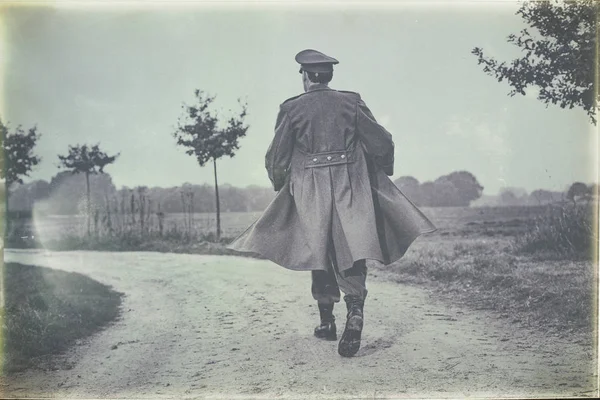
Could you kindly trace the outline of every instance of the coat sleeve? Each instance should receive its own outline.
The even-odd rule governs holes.
[[[377,165],[389,176],[393,175],[394,163],[394,143],[391,134],[382,126],[378,124],[373,115],[362,99],[359,98],[357,106],[357,133],[367,152],[375,164]]]
[[[293,152],[294,140],[293,133],[290,128],[290,121],[287,112],[281,107],[277,117],[275,129],[275,135],[267,151],[265,158],[265,166],[275,191],[279,191],[285,183],[286,178],[288,174]]]

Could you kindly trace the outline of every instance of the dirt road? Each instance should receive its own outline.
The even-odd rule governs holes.
[[[369,277],[362,348],[355,358],[345,359],[337,355],[337,342],[319,341],[311,335],[318,318],[318,310],[310,294],[310,274],[285,270],[265,261],[233,257],[140,253],[49,252],[5,251],[5,260],[32,264],[83,273],[126,294],[122,316],[115,324],[76,346],[63,358],[74,367],[48,372],[32,371],[2,379],[3,397],[116,398],[354,398],[475,397],[592,396],[596,387],[591,349],[558,338],[520,329],[515,325],[484,313],[476,313],[444,304],[433,294],[418,288],[389,283],[381,273]],[[345,307],[339,304],[335,310],[339,331],[343,330]]]

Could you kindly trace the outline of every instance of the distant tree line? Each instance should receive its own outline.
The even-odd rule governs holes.
[[[533,191],[529,194],[525,189],[519,188],[505,188],[501,190],[499,194],[495,196],[485,195],[473,203],[472,206],[531,206],[561,203],[567,203],[580,204],[598,198],[598,189],[596,184],[587,185],[581,182],[575,182],[569,186],[569,188],[563,191],[554,191],[539,189]]]
[[[428,207],[468,206],[474,201],[481,197],[483,188],[472,173],[465,171],[457,171],[440,177],[434,181],[429,181],[421,183],[415,178],[410,176],[403,176],[394,181],[401,191],[412,201],[419,206]]]
[[[538,189],[528,193],[525,189],[508,187],[502,189],[498,195],[482,195],[482,187],[473,175],[465,171],[458,171],[441,177],[432,182],[419,183],[414,177],[405,176],[398,179],[394,182],[410,200],[420,206],[427,207],[454,207],[477,206],[533,206],[567,202],[576,204],[598,198],[598,189],[597,184],[587,184],[580,182],[575,182],[563,191],[554,191],[542,189]]]
[[[64,171],[54,176],[50,182],[38,180],[25,184],[15,185],[10,194],[11,202],[10,211],[31,211],[36,204],[36,211],[48,214],[69,215],[84,214],[87,207],[88,192],[91,211],[105,208],[109,204],[116,202],[127,202],[141,190],[151,202],[147,207],[151,207],[153,212],[171,213],[200,212],[216,212],[215,187],[207,184],[199,185],[185,184],[168,188],[152,187],[116,188],[110,175],[106,173],[87,176]],[[395,182],[399,187],[411,200],[419,205],[435,207],[454,206],[467,206],[481,196],[483,188],[470,172],[460,171],[443,176],[432,182],[419,183],[414,177],[402,177]],[[221,210],[227,212],[240,212],[263,211],[276,195],[271,188],[256,186],[240,188],[225,184],[219,186]]]
[[[109,204],[115,202],[129,202],[132,196],[138,197],[138,192],[143,191],[145,197],[151,201],[148,206],[152,208],[149,212],[182,213],[191,210],[195,212],[216,212],[214,185],[199,185],[185,184],[168,188],[152,187],[116,188],[109,173],[89,175],[90,189],[90,209],[103,209]],[[31,211],[36,204],[36,211],[48,214],[69,215],[82,214],[86,208],[87,198],[87,183],[84,174],[75,175],[70,172],[64,171],[54,176],[50,182],[39,180],[24,184],[14,186],[11,191],[10,211]],[[220,207],[223,212],[263,211],[274,197],[275,193],[271,188],[255,186],[239,188],[224,184],[219,186],[220,194]]]
[[[592,198],[597,191],[596,185],[589,185],[579,182],[572,184],[568,190],[563,191],[535,190],[530,193],[520,188],[505,188],[496,196],[482,195],[483,188],[471,173],[464,171],[458,171],[441,177],[435,180],[421,183],[413,177],[405,176],[398,179],[394,182],[409,199],[419,206],[428,207],[505,206],[541,205],[562,202],[576,202]],[[124,187],[117,189],[108,173],[89,175],[89,184],[90,206],[92,210],[103,210],[108,205],[116,202],[129,204],[133,195],[137,201],[141,191],[148,200],[149,213],[182,213],[189,212],[212,213],[216,211],[214,186],[209,184],[197,185],[186,183],[182,185],[165,188],[159,187]],[[38,180],[23,184],[15,184],[11,191],[10,211],[31,211],[36,205],[36,211],[48,214],[67,215],[84,214],[87,207],[87,184],[85,175],[62,171],[53,177],[50,182]],[[241,188],[224,184],[219,186],[221,210],[225,212],[244,212],[263,211],[277,194],[269,187],[251,186]]]

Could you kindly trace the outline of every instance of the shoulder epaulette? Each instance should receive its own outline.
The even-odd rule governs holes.
[[[339,92],[352,94],[357,95],[360,99],[360,94],[356,92],[344,90],[336,90]]]
[[[285,100],[285,101],[280,104],[282,105],[293,100],[298,98],[306,94],[306,92],[304,93],[302,93],[296,96],[294,96]]]

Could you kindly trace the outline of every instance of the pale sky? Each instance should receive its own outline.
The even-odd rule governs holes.
[[[197,6],[88,6],[22,7],[3,10],[3,86],[2,119],[12,127],[37,125],[43,136],[36,151],[44,159],[30,179],[49,179],[58,172],[57,154],[65,154],[69,144],[99,143],[108,154],[120,152],[121,157],[107,169],[117,186],[176,186],[185,182],[214,184],[212,166],[200,167],[176,145],[172,135],[183,102],[190,102],[197,87],[217,96],[217,107],[236,110],[238,97],[247,99],[249,130],[236,157],[219,161],[219,181],[237,186],[270,185],[264,166],[264,155],[271,140],[279,103],[303,90],[294,54],[311,47],[338,59],[331,88],[360,92],[377,119],[392,133],[396,146],[396,178],[408,174],[423,182],[457,170],[468,170],[476,176],[487,194],[495,194],[504,186],[561,190],[574,181],[595,181],[595,130],[582,109],[565,110],[540,103],[532,91],[528,96],[508,97],[510,87],[483,73],[471,51],[476,46],[505,61],[519,54],[506,40],[507,36],[526,27],[516,13],[517,3],[498,2],[374,5],[365,2],[362,6],[309,4],[305,5],[269,5]]]

